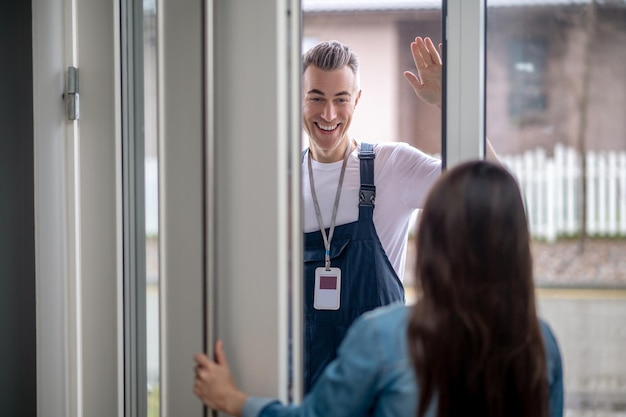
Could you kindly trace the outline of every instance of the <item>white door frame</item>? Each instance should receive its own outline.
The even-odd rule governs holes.
[[[118,3],[78,0],[34,0],[33,7],[34,117],[35,139],[35,198],[37,270],[37,382],[38,414],[47,416],[122,415],[122,369],[121,250],[120,125]],[[67,121],[63,99],[66,69],[70,66],[79,67],[81,115],[80,121]]]
[[[445,0],[444,28],[445,50],[444,62],[446,83],[446,93],[444,98],[445,122],[444,126],[446,141],[443,155],[447,169],[463,161],[473,159],[483,159],[485,155],[485,19],[486,8],[485,0]]]

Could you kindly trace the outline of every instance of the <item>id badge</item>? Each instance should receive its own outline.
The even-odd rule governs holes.
[[[319,310],[338,310],[340,307],[341,271],[338,267],[332,267],[328,270],[324,267],[318,267],[315,271],[314,309]]]

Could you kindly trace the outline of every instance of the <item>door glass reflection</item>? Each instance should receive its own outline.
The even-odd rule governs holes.
[[[158,163],[157,140],[157,21],[156,0],[144,0],[143,37],[144,71],[144,122],[145,130],[144,134],[145,146],[145,185],[146,275],[146,330],[147,352],[147,413],[148,417],[156,417],[160,416],[159,385],[159,267],[158,247],[159,239],[158,216]]]
[[[539,8],[521,1],[487,0],[487,99],[486,118],[487,134],[496,150],[518,179],[524,193],[533,241],[533,253],[540,312],[552,326],[561,345],[565,379],[565,416],[597,415],[618,416],[626,409],[626,363],[621,352],[626,343],[626,267],[623,255],[626,251],[626,128],[623,115],[626,107],[626,2],[547,2]]]

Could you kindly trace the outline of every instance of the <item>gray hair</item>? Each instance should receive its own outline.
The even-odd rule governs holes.
[[[319,42],[317,45],[307,51],[303,56],[302,62],[303,72],[312,64],[322,70],[329,71],[339,70],[347,66],[350,68],[355,75],[358,87],[359,83],[359,60],[355,53],[347,46],[336,40]]]

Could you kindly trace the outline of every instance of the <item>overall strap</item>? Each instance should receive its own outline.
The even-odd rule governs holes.
[[[376,192],[374,182],[374,163],[375,155],[372,144],[362,143],[360,153],[359,151],[360,167],[360,180],[359,205],[359,219],[372,218],[373,214]]]

